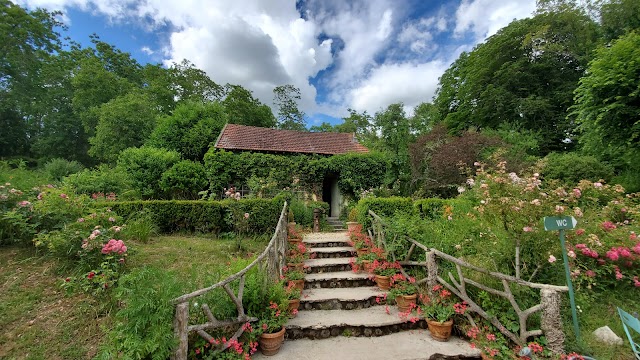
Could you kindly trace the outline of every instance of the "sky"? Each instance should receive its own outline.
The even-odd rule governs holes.
[[[301,90],[302,98],[298,106],[306,113],[309,127],[325,121],[335,124],[352,109],[373,114],[393,103],[402,102],[409,116],[415,106],[423,102],[430,102],[437,88],[438,78],[463,51],[469,51],[515,19],[530,17],[535,9],[535,0],[179,0],[12,0],[18,4],[31,9],[38,7],[64,12],[61,18],[68,27],[66,35],[86,46],[90,46],[89,35],[96,33],[103,40],[130,54],[141,63],[160,63],[167,66],[186,59],[207,73],[218,84],[238,84],[253,91],[254,96],[273,107],[273,87],[290,83]]]

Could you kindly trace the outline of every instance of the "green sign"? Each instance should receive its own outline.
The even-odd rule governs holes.
[[[577,224],[577,220],[572,216],[565,216],[561,217],[544,217],[544,229],[548,231],[553,230],[559,230],[574,229]]]

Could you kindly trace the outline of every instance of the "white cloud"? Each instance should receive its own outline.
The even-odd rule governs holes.
[[[536,7],[536,0],[518,0],[506,1],[484,0],[463,0],[455,13],[456,25],[454,31],[455,36],[460,36],[469,31],[473,33],[477,41],[481,41],[492,35],[515,19],[520,19],[530,16]]]
[[[355,110],[373,113],[392,103],[403,102],[407,113],[411,113],[413,108],[420,103],[431,100],[437,88],[438,78],[448,67],[448,63],[441,61],[432,61],[427,63],[415,64],[410,63],[396,64],[386,64],[374,69],[369,77],[359,86],[350,91],[351,104]]]
[[[151,49],[151,48],[147,46],[143,46],[140,50],[144,53],[148,55],[152,55],[156,52]]]

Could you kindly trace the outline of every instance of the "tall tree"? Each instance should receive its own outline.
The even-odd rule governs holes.
[[[572,8],[557,12],[546,12],[537,15],[533,18],[514,21],[469,53],[464,53],[443,75],[434,101],[438,114],[438,119],[444,121],[448,127],[458,131],[474,127],[495,129],[505,123],[541,133],[546,142],[541,145],[541,153],[567,148],[566,139],[573,137],[572,124],[566,120],[566,111],[573,102],[573,92],[582,76],[598,42],[597,24],[580,8]]]
[[[304,131],[306,130],[305,122],[304,118],[305,114],[298,107],[298,102],[301,98],[300,90],[291,84],[278,86],[273,90],[274,94],[274,102],[278,109],[278,126],[280,129]]]
[[[640,1],[634,0],[611,0],[602,5],[600,12],[600,18],[604,35],[606,41],[610,41],[619,37],[628,32],[640,29]]]
[[[250,91],[238,85],[227,84],[225,87],[226,92],[226,96],[222,103],[225,107],[230,123],[243,125],[272,128],[276,126],[276,120],[271,110],[268,106],[263,104],[257,99],[255,99]]]
[[[409,163],[408,146],[412,139],[410,132],[409,120],[406,116],[402,103],[396,103],[388,106],[386,110],[376,113],[374,117],[375,129],[379,132],[381,141],[377,143],[377,148],[389,154],[390,162],[390,172],[387,181],[397,187],[400,191],[405,193],[408,189],[406,186],[410,178],[410,170]]]
[[[32,115],[39,96],[47,91],[41,82],[40,74],[42,63],[50,58],[60,47],[59,36],[55,29],[63,25],[55,19],[57,14],[41,10],[28,11],[6,0],[0,0],[0,112],[2,128],[0,132],[0,156],[28,155],[31,142],[37,138],[40,129],[39,118]]]
[[[155,126],[157,113],[151,103],[149,97],[137,91],[133,91],[112,100],[100,106],[96,111],[98,122],[94,136],[89,140],[91,145],[89,154],[99,160],[114,163],[122,150],[132,147],[138,147],[144,144]]]
[[[199,102],[184,102],[177,106],[172,114],[160,118],[157,125],[146,144],[153,147],[177,151],[184,159],[201,161],[211,145],[215,141],[223,127],[227,122],[228,117],[223,106],[220,102],[205,103]]]
[[[636,32],[631,32],[612,43],[610,47],[604,47],[599,50],[596,57],[590,65],[587,74],[580,81],[580,85],[575,91],[576,103],[572,108],[571,118],[574,118],[579,125],[582,134],[580,141],[586,151],[608,160],[623,160],[628,164],[637,163],[637,158],[640,154],[640,60],[640,34]]]

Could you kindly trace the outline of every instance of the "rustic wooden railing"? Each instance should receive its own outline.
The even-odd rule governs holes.
[[[172,301],[176,306],[174,321],[174,333],[179,342],[178,347],[173,357],[174,360],[186,360],[188,352],[188,337],[190,332],[195,332],[207,341],[211,341],[212,337],[206,330],[234,326],[258,320],[246,315],[242,304],[245,280],[245,276],[249,270],[257,266],[261,267],[273,281],[278,281],[282,274],[282,270],[286,263],[285,255],[287,243],[287,203],[285,202],[273,235],[265,250],[250,264],[242,270],[211,286],[180,296]],[[237,318],[230,320],[226,319],[222,320],[216,319],[207,304],[202,304],[201,308],[209,322],[203,324],[189,325],[189,313],[190,301],[217,288],[222,288],[235,304],[238,314]],[[239,338],[244,333],[244,328],[240,326],[230,340]],[[222,344],[216,351],[220,352],[226,350],[230,344],[229,340],[226,344]],[[236,295],[230,285],[230,284],[238,280],[238,291]]]
[[[497,272],[493,272],[473,265],[433,248],[429,248],[405,235],[400,235],[411,244],[408,253],[403,260],[398,262],[403,266],[421,266],[426,268],[426,278],[416,279],[417,284],[426,284],[429,292],[437,283],[441,284],[463,300],[469,305],[469,310],[476,313],[491,323],[504,335],[517,344],[524,345],[530,336],[546,335],[549,350],[558,353],[563,352],[565,336],[562,329],[560,309],[561,300],[560,294],[569,290],[566,286],[560,286],[530,282],[516,277]],[[498,319],[485,311],[470,297],[467,291],[467,284],[507,299],[517,314],[519,321],[519,334],[514,333],[506,328]],[[511,284],[516,284],[536,289],[540,289],[541,303],[526,309],[522,309],[517,302],[511,289]],[[464,275],[462,268],[469,269],[498,279],[502,284],[502,289],[495,289],[475,281]],[[379,245],[386,247],[384,231],[385,221],[369,209],[369,215],[373,218],[372,227],[369,232]],[[441,275],[438,265],[438,258],[456,264],[457,279],[450,271],[447,275],[448,281]],[[530,316],[541,310],[541,329],[527,330],[527,321]],[[411,261],[411,257],[417,249],[424,251],[426,256],[426,262]],[[468,312],[466,315],[472,326],[477,326]],[[395,254],[391,253],[392,259],[396,260]]]

